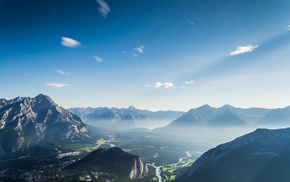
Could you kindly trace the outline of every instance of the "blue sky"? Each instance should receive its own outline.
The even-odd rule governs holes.
[[[271,108],[290,106],[290,1],[286,0],[218,0],[94,0],[0,0],[0,97],[9,98],[20,96],[34,96],[40,93],[47,94],[63,107],[89,106],[126,107],[133,105],[138,108],[154,110],[186,110],[205,104],[218,107],[228,103],[237,107],[264,107]]]

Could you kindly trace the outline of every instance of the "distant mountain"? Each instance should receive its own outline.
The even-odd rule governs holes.
[[[86,126],[79,117],[71,113],[54,103],[50,97],[41,94],[33,98],[25,97],[18,97],[14,99],[7,101],[0,105],[0,129],[4,128],[8,128],[13,129],[19,132],[22,136],[26,138],[34,141],[45,140],[53,142],[81,142],[86,141],[90,139]]]
[[[229,111],[225,111],[225,112],[219,114],[213,118],[209,120],[208,119],[207,125],[215,127],[214,126],[228,127],[229,126],[241,126],[243,127],[248,125],[237,115]]]
[[[46,146],[41,144],[37,144],[31,141],[24,138],[20,135],[20,133],[15,130],[11,129],[0,129],[0,160],[6,160],[11,158],[15,158],[25,156],[35,155],[42,154],[47,154],[49,151],[50,155],[52,152],[56,152],[53,147]]]
[[[163,121],[167,121],[168,123],[181,116],[185,112],[173,111],[160,111],[154,112],[147,110],[143,110],[137,109],[133,106],[126,108],[109,108],[105,107],[91,108],[90,107],[86,108],[70,108],[67,110],[79,116],[83,121],[92,125],[107,126],[111,127],[113,123],[117,128],[127,128],[144,127],[151,124],[157,124]]]
[[[290,106],[280,109],[275,109],[268,113],[258,122],[257,123],[258,126],[290,126]]]
[[[259,109],[256,115],[252,114],[253,110],[257,110],[256,108],[244,109],[238,108],[228,105],[226,105],[220,108],[214,108],[207,105],[203,105],[203,106],[190,110],[164,128],[165,130],[171,128],[175,128],[194,127],[203,126],[209,127],[218,126],[222,127],[229,126],[247,126],[249,123],[256,122],[256,120],[262,118],[264,113],[270,112],[266,109]],[[255,118],[254,121],[249,121],[250,118]]]
[[[282,182],[289,181],[290,177],[289,169],[290,167],[290,128],[285,129],[272,130],[264,129],[258,129],[251,133],[238,138],[230,142],[218,146],[208,151],[198,158],[184,175],[177,181],[188,182],[196,181],[199,182],[271,182]]]
[[[107,149],[101,148],[92,152],[80,160],[69,165],[66,169],[74,169],[78,171],[85,171],[89,170],[91,172],[99,172],[108,173],[114,175],[116,175],[118,179],[129,180],[143,178],[148,173],[148,169],[146,165],[139,156],[134,155],[124,152],[122,149],[115,147]]]

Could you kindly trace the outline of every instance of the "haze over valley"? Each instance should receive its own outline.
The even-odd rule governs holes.
[[[290,5],[289,0],[225,0],[221,1],[209,0],[47,0],[0,0],[0,181],[15,182],[66,182],[85,181],[108,182],[163,182],[167,181],[186,182],[289,182],[290,122],[290,61]]]

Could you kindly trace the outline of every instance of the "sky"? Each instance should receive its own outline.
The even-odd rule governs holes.
[[[290,105],[290,0],[169,0],[15,0],[0,0],[0,98],[12,99],[18,96],[33,97],[40,93],[48,95],[57,103],[65,108],[74,107],[114,107],[125,108],[131,105],[141,109],[158,110],[174,110],[185,111],[206,104],[217,107],[227,104],[237,107],[250,108],[248,107],[282,108]]]

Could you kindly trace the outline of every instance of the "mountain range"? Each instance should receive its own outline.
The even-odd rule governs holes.
[[[248,109],[240,108],[236,108],[232,106],[228,105],[224,105],[223,107],[217,108],[210,107],[209,105],[204,105],[195,109],[192,109],[185,113],[180,117],[173,121],[168,125],[162,128],[158,128],[154,131],[167,132],[171,132],[172,129],[180,128],[180,129],[184,128],[188,129],[196,127],[245,127],[249,126],[258,128],[259,127],[265,127],[290,126],[290,107],[280,108],[276,109],[254,108],[246,108]]]
[[[107,126],[111,127],[114,126],[118,128],[129,128],[144,127],[152,125],[162,126],[168,124],[175,119],[181,116],[185,112],[175,111],[157,111],[155,112],[147,110],[142,110],[138,109],[133,106],[126,108],[113,108],[101,107],[93,108],[89,107],[85,108],[72,108],[66,109],[69,111],[77,115],[86,123],[97,126]]]
[[[194,181],[201,182],[271,182],[282,182],[289,181],[290,177],[289,169],[290,167],[290,128],[271,130],[267,129],[258,129],[251,133],[247,134],[232,141],[218,146],[215,148],[211,149],[198,158],[183,176],[178,180],[184,182],[190,182]]]
[[[90,137],[86,126],[79,117],[71,113],[63,108],[59,106],[49,97],[40,93],[39,95],[33,98],[27,97],[18,97],[14,99],[8,100],[2,100],[0,106],[0,129],[7,128],[13,129],[19,132],[21,135],[23,137],[36,142],[43,140],[53,142],[82,142],[90,140]]]

